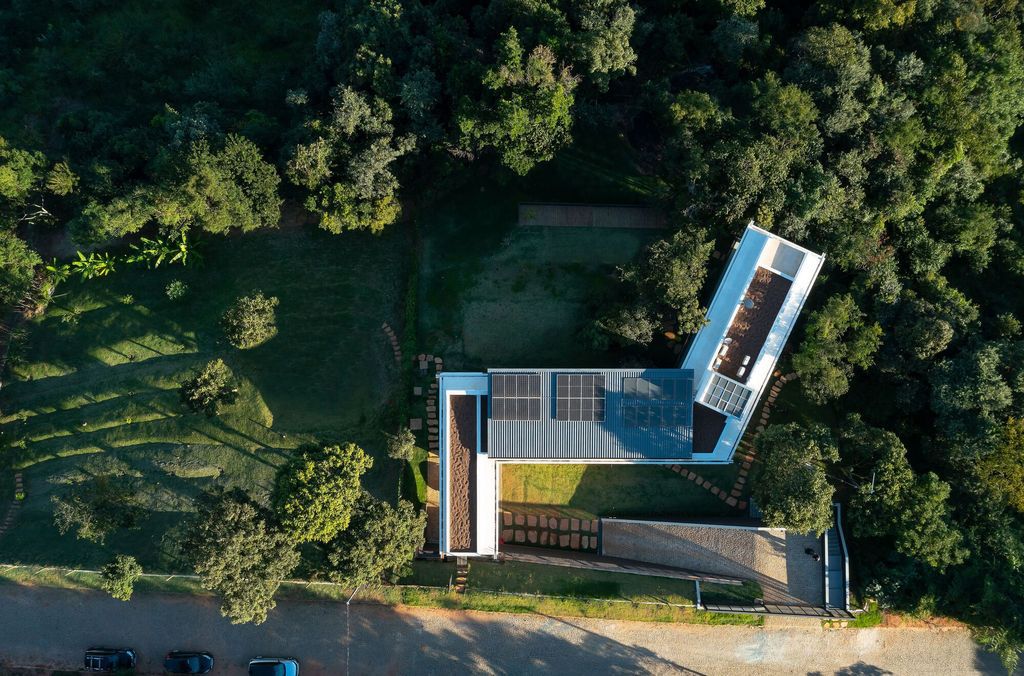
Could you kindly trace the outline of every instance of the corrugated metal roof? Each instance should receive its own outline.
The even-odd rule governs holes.
[[[540,374],[541,415],[539,420],[494,420],[488,410],[488,455],[495,459],[554,461],[645,461],[667,462],[691,458],[693,446],[692,408],[693,404],[693,371],[688,369],[489,369],[487,374]],[[644,426],[626,421],[625,410],[631,406],[641,406],[659,402],[625,394],[625,378],[664,379],[673,381],[679,391],[684,391],[689,395],[673,400],[686,411],[681,424],[674,426]],[[605,383],[605,415],[603,421],[557,420],[556,415],[557,378],[558,374],[588,374],[603,375]]]

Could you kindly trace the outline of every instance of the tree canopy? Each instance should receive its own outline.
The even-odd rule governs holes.
[[[202,579],[203,586],[221,596],[221,613],[235,624],[245,623],[262,624],[276,604],[273,598],[282,580],[292,572],[299,563],[299,555],[291,535],[277,529],[271,524],[266,513],[240,490],[208,494],[200,503],[199,510],[186,535],[183,550]]]
[[[296,455],[279,470],[275,484],[274,507],[282,527],[300,542],[327,542],[348,528],[356,502],[361,492],[360,477],[372,467],[373,459],[352,442],[342,445],[305,446],[299,449]]]
[[[833,523],[832,506],[834,491],[826,476],[826,464],[839,460],[838,450],[828,431],[822,427],[805,428],[793,423],[785,425],[772,425],[756,438],[757,453],[763,465],[761,477],[754,485],[753,495],[762,511],[765,524],[798,532],[823,534]]]

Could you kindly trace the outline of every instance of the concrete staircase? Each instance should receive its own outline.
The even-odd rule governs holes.
[[[834,519],[833,526],[825,532],[825,607],[849,610],[848,586],[848,572],[847,555],[844,538],[841,528],[841,508],[837,503],[834,507]]]

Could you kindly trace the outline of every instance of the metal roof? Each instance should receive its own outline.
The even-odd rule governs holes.
[[[497,374],[540,375],[540,419],[524,420],[494,419],[489,400],[488,413],[488,456],[497,460],[593,462],[667,462],[690,459],[693,447],[693,371],[688,369],[488,369],[489,381]],[[604,376],[604,420],[558,420],[557,376],[568,374],[590,374]],[[672,399],[656,399],[633,393],[631,378],[671,382],[674,393]],[[675,413],[671,425],[638,422],[635,417],[637,410],[662,412],[670,404]]]

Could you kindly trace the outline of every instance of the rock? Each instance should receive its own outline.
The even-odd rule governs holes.
[[[530,543],[536,543],[538,538],[536,530],[530,530],[527,534],[527,538]]]
[[[536,527],[538,519],[536,515],[527,515],[527,525],[531,527]]]
[[[521,543],[525,541],[525,532],[521,530],[516,530],[515,533],[514,539],[516,543]]]
[[[729,506],[733,507],[737,506],[737,499],[734,497],[730,497],[726,499],[726,502]]]
[[[570,538],[569,534],[559,535],[559,546],[564,548],[569,546]]]
[[[512,525],[513,521],[512,514],[509,512],[503,512],[502,514],[503,524],[507,526]]]
[[[515,514],[514,521],[517,526],[521,526],[525,525],[525,516],[521,514]]]
[[[571,536],[571,548],[578,549],[580,544],[580,535],[577,533],[573,533]]]
[[[569,526],[569,519],[567,518],[561,518],[560,521],[559,530],[568,530]]]
[[[409,429],[415,431],[422,430],[423,426],[423,420],[420,418],[413,418],[409,420]]]
[[[580,520],[575,518],[571,519],[571,530],[574,531],[578,531],[580,526]]]

